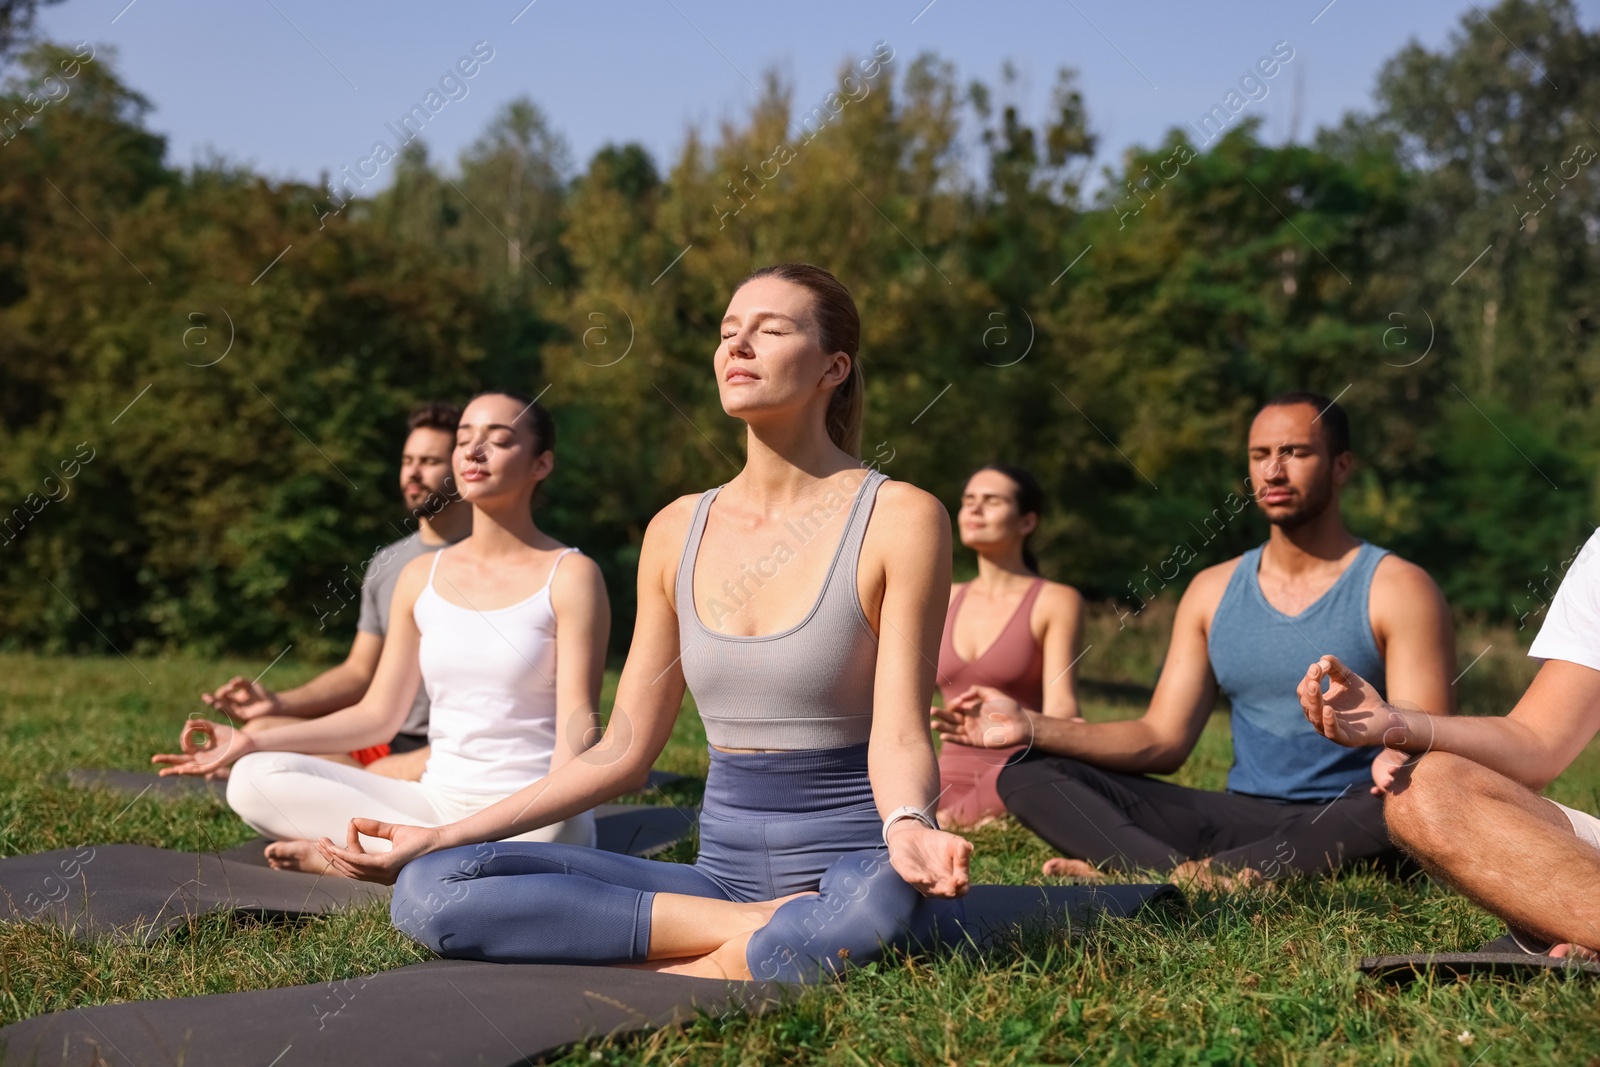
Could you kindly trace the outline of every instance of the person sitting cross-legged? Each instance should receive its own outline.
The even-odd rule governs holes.
[[[356,704],[329,714],[250,732],[205,719],[189,719],[180,738],[181,752],[152,756],[164,774],[210,775],[231,765],[227,802],[246,823],[271,840],[264,853],[272,867],[325,874],[330,868],[318,842],[334,834],[344,839],[353,818],[374,818],[432,827],[478,812],[578,761],[592,742],[611,612],[601,572],[594,562],[540,529],[531,511],[535,494],[555,468],[555,425],[548,411],[526,395],[492,389],[474,398],[461,413],[451,458],[459,492],[472,511],[472,533],[459,543],[405,563],[394,587],[388,627],[374,680]],[[395,734],[422,687],[430,694],[427,760],[419,781],[395,779],[319,758],[311,753],[358,750]],[[508,828],[501,838],[563,842],[587,852],[597,843],[593,805],[581,805],[537,826]],[[387,849],[386,840],[368,838],[367,849]]]
[[[330,835],[319,847],[338,873],[395,885],[390,912],[398,928],[443,956],[506,963],[631,965],[701,977],[815,982],[898,951],[921,951],[961,935],[972,845],[935,825],[937,768],[925,721],[952,564],[948,516],[935,497],[862,465],[858,457],[864,389],[859,361],[860,317],[847,288],[822,267],[790,262],[758,270],[733,290],[710,362],[723,410],[745,423],[747,463],[728,483],[668,504],[648,525],[639,555],[636,627],[604,734],[596,745],[504,800],[442,826],[357,818],[339,846]],[[674,727],[687,686],[704,727],[709,759],[695,863],[679,863],[508,839],[640,787]]]
[[[1442,714],[1452,711],[1453,630],[1445,600],[1424,570],[1350,534],[1339,515],[1339,492],[1352,467],[1347,417],[1338,404],[1314,393],[1289,393],[1274,398],[1254,417],[1247,450],[1254,500],[1273,528],[1265,545],[1198,573],[1180,600],[1165,664],[1147,713],[1129,721],[1087,722],[1039,714],[983,687],[937,712],[936,726],[947,741],[996,748],[1019,743],[1031,746],[1002,769],[996,787],[1009,811],[1064,855],[1045,864],[1045,874],[1098,877],[1111,870],[1154,869],[1224,888],[1293,871],[1321,871],[1394,854],[1384,825],[1380,792],[1394,756],[1375,764],[1372,753],[1345,750],[1308,728],[1295,697],[1305,651],[1340,655],[1380,680],[1390,700]],[[1201,791],[1149,776],[1174,773],[1185,763],[1211,713],[1219,686],[1229,699],[1234,760],[1225,792]]]
[[[1082,644],[1082,599],[1073,587],[1045,580],[1028,544],[1044,505],[1044,492],[1033,476],[1022,467],[996,463],[981,468],[968,477],[956,523],[962,545],[973,550],[979,563],[976,577],[953,588],[940,645],[937,680],[945,701],[953,703],[975,686],[991,686],[1045,714],[1077,719],[1076,666]],[[939,754],[940,787],[938,821],[942,827],[976,829],[1006,814],[996,790],[996,782],[1007,761],[1019,749],[987,748],[954,743],[943,746]]]
[[[1335,657],[1322,657],[1308,668],[1298,694],[1307,719],[1322,736],[1348,746],[1382,746],[1406,758],[1384,803],[1392,837],[1426,869],[1509,925],[1512,939],[1526,952],[1593,958],[1600,943],[1600,818],[1539,796],[1600,731],[1600,535],[1592,536],[1567,572],[1528,654],[1543,662],[1527,691],[1507,716],[1435,720],[1395,706],[1372,685]]]

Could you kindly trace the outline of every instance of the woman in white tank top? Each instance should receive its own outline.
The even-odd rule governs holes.
[[[318,871],[327,867],[315,844],[322,837],[345,843],[352,818],[375,819],[378,823],[435,826],[464,818],[538,781],[585,750],[595,727],[610,618],[601,572],[591,560],[540,531],[531,516],[532,496],[553,468],[553,425],[545,409],[524,397],[496,392],[476,396],[462,414],[452,463],[459,493],[473,508],[472,535],[457,544],[409,563],[395,584],[390,625],[374,680],[358,705],[324,717],[251,734],[202,719],[186,723],[182,754],[156,756],[165,774],[204,774],[234,763],[228,782],[228,802],[247,823],[275,841],[265,853],[274,867]],[[419,782],[390,779],[305,754],[360,749],[390,737],[411,707],[418,685],[425,685],[431,702],[428,763]],[[585,809],[513,839],[594,845],[594,815]],[[387,839],[361,837],[368,850],[383,849]],[[190,743],[194,732],[210,735],[204,749]]]

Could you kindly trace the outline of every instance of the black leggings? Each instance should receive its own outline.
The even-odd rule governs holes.
[[[998,780],[998,791],[1012,815],[1066,856],[1088,861],[1103,869],[1123,871],[1142,868],[1167,870],[1187,860],[1211,857],[1219,868],[1253,868],[1272,878],[1291,871],[1324,872],[1355,861],[1395,857],[1383,817],[1382,800],[1360,784],[1332,802],[1281,802],[1243,794],[1203,791],[1147,777],[1108,772],[1070,758],[1035,755],[1005,767]]]

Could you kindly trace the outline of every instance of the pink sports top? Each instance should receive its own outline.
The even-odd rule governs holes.
[[[947,704],[973,684],[996,687],[1026,708],[1041,712],[1043,700],[1043,648],[1032,636],[1030,621],[1032,608],[1046,581],[1038,577],[1026,592],[1012,616],[993,643],[972,661],[961,659],[953,644],[954,626],[970,585],[962,586],[948,610],[940,648],[937,679]]]

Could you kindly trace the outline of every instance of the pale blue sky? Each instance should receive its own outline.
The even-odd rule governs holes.
[[[1010,58],[1023,75],[1017,101],[1029,119],[1041,119],[1058,66],[1078,68],[1104,162],[1134,143],[1153,144],[1173,125],[1195,120],[1279,41],[1288,41],[1296,56],[1248,112],[1262,116],[1269,142],[1287,138],[1299,84],[1302,140],[1351,109],[1366,109],[1379,65],[1412,38],[1437,49],[1473,4],[1449,0],[1242,0],[1226,3],[1065,0],[1055,3],[985,3],[978,0],[818,0],[737,4],[698,0],[495,0],[467,5],[289,0],[72,0],[42,13],[41,27],[54,40],[114,44],[122,77],[155,103],[150,125],[169,137],[169,161],[183,167],[214,151],[273,177],[310,180],[363,158],[396,120],[481,40],[495,55],[467,84],[467,95],[435,114],[423,134],[435,158],[451,164],[503,102],[525,93],[544,108],[580,166],[606,142],[641,141],[665,170],[692,126],[713,135],[720,120],[744,118],[765,69],[775,67],[795,85],[797,105],[817,103],[835,86],[843,59],[868,54],[879,39],[894,47],[897,68],[927,49],[955,63],[961,83],[976,77],[997,88],[1001,63]],[[1584,25],[1600,22],[1600,0],[1583,0]]]

